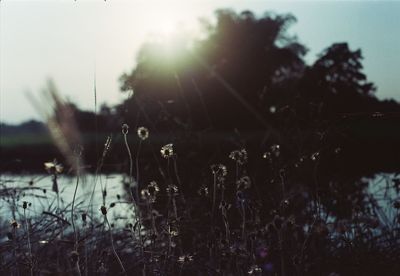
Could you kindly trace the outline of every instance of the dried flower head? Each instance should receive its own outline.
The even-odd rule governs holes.
[[[141,192],[141,198],[144,200],[148,200],[151,196],[148,189],[142,189]]]
[[[127,135],[129,131],[129,127],[126,123],[122,125],[122,133],[123,135]]]
[[[232,151],[229,155],[229,159],[230,158],[235,161],[239,164],[242,165],[246,163],[247,161],[248,156],[247,155],[247,151],[244,149],[240,149],[242,150],[236,150]]]
[[[244,176],[240,178],[237,182],[237,188],[238,190],[242,190],[249,189],[251,185],[251,180],[249,176]]]
[[[149,137],[149,130],[145,127],[139,127],[137,131],[138,136],[140,139],[144,141],[145,140]]]
[[[276,157],[279,157],[280,153],[280,146],[279,144],[275,144],[271,146],[270,149],[271,153]]]
[[[107,214],[107,210],[105,206],[101,206],[100,210],[103,215],[106,215]]]
[[[174,185],[168,185],[166,189],[167,194],[170,196],[174,196],[178,195],[178,187]]]
[[[198,191],[198,194],[201,196],[208,196],[209,192],[208,187],[207,187],[203,185],[203,186],[200,187]]]
[[[193,262],[194,259],[192,255],[188,254],[184,254],[186,255],[179,256],[178,261],[178,263],[183,264],[181,265],[186,264]]]
[[[20,228],[20,224],[15,220],[10,220],[10,226],[15,229]]]
[[[212,173],[218,177],[225,177],[227,174],[227,167],[225,165],[221,164],[213,164],[212,166],[211,164],[211,169]]]
[[[262,275],[262,270],[259,266],[255,265],[253,265],[249,268],[248,273],[250,275]]]
[[[319,157],[320,153],[318,152],[316,152],[312,154],[310,158],[312,161],[316,161]]]
[[[271,152],[268,151],[263,154],[263,158],[268,160],[269,161],[273,160],[272,159],[272,155]]]
[[[168,158],[172,157],[174,153],[173,150],[173,144],[166,144],[168,145],[164,145],[161,149],[160,151],[162,156],[162,157],[167,158]]]
[[[159,193],[160,189],[156,181],[151,181],[148,186],[147,188],[150,194],[150,195],[155,196]]]
[[[52,160],[54,161],[46,162],[45,161],[44,166],[48,173],[55,174],[61,173],[63,171],[63,167],[62,165],[58,163],[56,159]]]

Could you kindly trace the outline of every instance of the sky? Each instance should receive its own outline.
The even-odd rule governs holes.
[[[400,82],[398,66],[400,62],[400,37],[398,29],[400,25],[400,1],[330,1],[326,0],[312,1],[304,1],[200,0],[163,0],[129,1],[107,0],[58,0],[36,1],[0,0],[0,122],[17,123],[30,119],[41,119],[38,113],[28,99],[27,94],[39,97],[49,78],[53,80],[62,95],[84,109],[94,110],[93,85],[96,77],[97,102],[111,105],[122,101],[126,95],[120,92],[118,79],[125,72],[129,72],[134,68],[136,54],[142,43],[159,35],[167,36],[176,27],[184,28],[194,34],[198,31],[198,18],[213,19],[214,10],[221,8],[230,8],[237,12],[249,10],[260,16],[268,10],[278,14],[291,13],[297,18],[297,22],[289,29],[289,33],[298,37],[299,41],[308,47],[307,62],[312,63],[320,52],[335,42],[348,42],[351,49],[361,49],[364,57],[363,66],[369,80],[375,83],[378,88],[376,96],[382,99],[395,99],[400,101]]]

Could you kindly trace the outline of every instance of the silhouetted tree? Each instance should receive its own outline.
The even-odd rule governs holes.
[[[217,22],[214,27],[209,25],[208,35],[205,39],[196,41],[190,52],[182,37],[175,51],[180,54],[173,57],[169,56],[165,49],[166,45],[158,43],[149,43],[143,47],[138,56],[138,64],[131,74],[122,76],[122,90],[134,90],[134,97],[127,101],[126,106],[130,106],[133,101],[146,113],[158,127],[162,121],[173,121],[178,125],[200,129],[206,127],[213,126],[218,129],[232,129],[236,127],[240,129],[253,129],[262,126],[264,107],[266,99],[264,95],[273,82],[279,77],[284,78],[301,75],[304,68],[303,56],[306,52],[305,47],[297,42],[295,38],[287,36],[286,30],[296,20],[292,15],[286,15],[280,16],[266,13],[264,17],[258,19],[252,13],[247,11],[237,14],[229,10],[220,10],[216,12]],[[130,113],[126,117],[134,121],[135,114]]]

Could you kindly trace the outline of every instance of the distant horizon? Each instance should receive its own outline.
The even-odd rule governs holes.
[[[173,1],[166,3],[158,1],[134,1],[130,2],[110,1],[72,1],[49,2],[17,2],[0,1],[0,123],[17,124],[32,119],[40,121],[40,117],[24,95],[28,92],[37,97],[46,84],[47,78],[52,78],[62,95],[84,110],[93,110],[93,87],[95,74],[99,107],[104,101],[108,105],[115,105],[124,99],[125,95],[119,91],[118,78],[125,72],[129,72],[135,67],[135,56],[141,44],[149,38],[151,33],[167,32],[177,25],[184,25],[188,28],[195,28],[199,17],[204,17],[212,21],[214,10],[221,8],[230,8],[237,12],[249,10],[259,16],[268,11],[273,11],[278,14],[291,13],[299,20],[289,28],[288,33],[297,36],[300,42],[310,49],[305,59],[309,64],[313,62],[318,54],[335,42],[348,42],[352,50],[360,48],[363,55],[364,72],[369,80],[377,86],[376,98],[400,100],[398,72],[400,61],[400,38],[396,35],[399,21],[400,1],[375,2],[365,1],[293,1],[289,2],[265,1],[220,1],[216,3],[209,1]]]

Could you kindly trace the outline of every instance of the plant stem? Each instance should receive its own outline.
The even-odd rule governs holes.
[[[114,245],[114,241],[112,233],[112,229],[110,224],[106,215],[104,215],[105,220],[109,228],[110,239],[113,252],[113,253],[119,264],[122,270],[124,275],[127,275],[126,271],[124,267],[120,258],[117,253]]]
[[[27,235],[28,245],[29,252],[30,266],[30,272],[31,276],[33,276],[33,261],[31,245],[30,235],[29,231],[29,227],[26,215],[26,210],[24,207],[24,214],[25,226]]]

